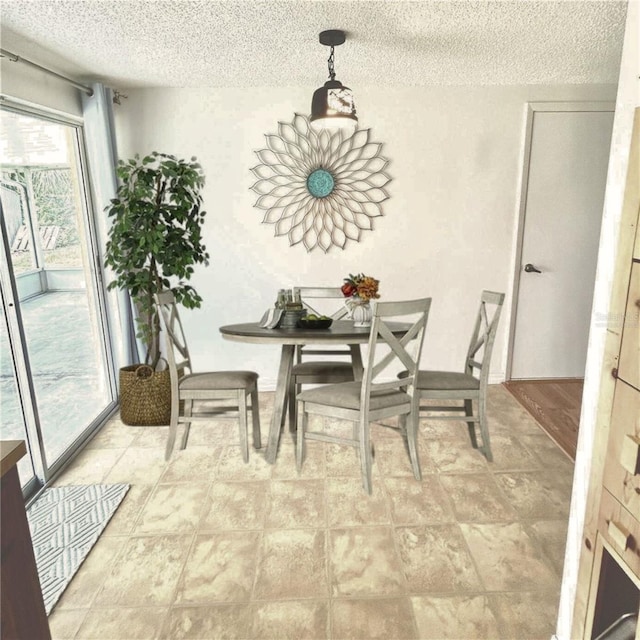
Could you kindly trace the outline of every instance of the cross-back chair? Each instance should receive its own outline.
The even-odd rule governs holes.
[[[482,292],[479,309],[465,359],[463,372],[445,371],[419,370],[416,386],[420,401],[420,412],[464,412],[465,416],[455,415],[429,415],[431,420],[461,420],[467,422],[471,443],[474,448],[479,448],[489,462],[493,461],[486,412],[486,400],[490,363],[498,325],[505,294],[486,290]],[[463,401],[463,405],[447,406],[436,406],[422,404],[426,401],[441,400]],[[479,425],[482,442],[482,447],[478,447],[475,425]]]
[[[247,411],[251,409],[253,433],[253,444],[256,449],[261,448],[258,390],[257,382],[258,374],[252,371],[221,371],[197,373],[193,371],[191,360],[182,324],[178,312],[173,293],[168,290],[155,295],[156,306],[165,338],[166,357],[170,371],[171,387],[171,420],[165,455],[167,461],[171,456],[177,435],[178,424],[185,424],[180,448],[185,449],[188,440],[191,423],[198,421],[209,421],[214,417],[232,410],[238,412],[240,444],[244,461],[248,462],[249,456]],[[204,411],[193,412],[193,404],[197,401],[222,401],[230,400],[231,404],[209,408]]]
[[[352,446],[359,451],[363,487],[370,495],[372,491],[371,469],[372,463],[370,435],[370,423],[380,421],[392,416],[410,416],[402,424],[402,434],[406,441],[415,478],[421,479],[420,463],[417,450],[418,400],[414,387],[431,302],[430,298],[414,300],[391,302],[378,302],[374,304],[372,324],[368,345],[367,359],[361,381],[351,381],[317,387],[301,392],[297,397],[299,422],[297,431],[296,452],[297,468],[301,469],[305,455],[305,444],[307,440],[316,440]],[[328,416],[335,419],[352,421],[354,425],[351,438],[334,436],[324,432],[309,431],[309,414]],[[408,320],[406,331],[401,335],[394,335],[393,321]],[[408,375],[401,380],[394,375],[399,368],[406,368]]]
[[[289,406],[289,421],[290,431],[294,432],[296,428],[296,396],[301,390],[302,385],[316,384],[330,384],[351,381],[361,378],[362,372],[362,363],[359,346],[354,344],[349,347],[323,349],[307,345],[297,345],[294,362],[291,372],[288,392]],[[347,316],[348,311],[344,303],[344,295],[339,287],[294,287],[294,298],[298,292],[306,311],[318,315],[323,315],[322,311],[315,309],[313,305],[319,306],[318,300],[341,300],[340,306],[329,315],[335,322]],[[348,359],[338,360],[334,358],[319,360],[308,360],[308,356],[341,356]]]

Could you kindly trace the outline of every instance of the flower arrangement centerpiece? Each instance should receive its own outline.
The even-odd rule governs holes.
[[[344,283],[341,288],[342,292],[345,297],[357,297],[365,301],[381,297],[378,292],[379,286],[379,280],[361,273],[356,275],[349,274],[349,277],[344,279]]]
[[[371,324],[372,313],[369,301],[380,297],[379,290],[379,280],[361,273],[354,275],[349,273],[349,277],[344,279],[344,283],[341,288],[342,294],[348,299],[344,302],[349,310],[349,317],[352,318],[356,327],[369,327]]]

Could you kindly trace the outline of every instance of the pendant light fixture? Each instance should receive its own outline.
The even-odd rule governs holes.
[[[310,121],[313,129],[329,129],[342,128],[352,130],[357,126],[356,111],[352,91],[335,78],[334,61],[334,47],[343,44],[347,38],[343,30],[325,30],[318,35],[320,43],[331,48],[328,60],[329,80],[313,93]]]

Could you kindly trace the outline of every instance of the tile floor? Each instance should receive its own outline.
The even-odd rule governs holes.
[[[242,463],[234,420],[193,426],[188,449],[175,452],[168,465],[162,459],[167,428],[132,428],[112,419],[55,484],[129,482],[130,492],[49,617],[53,638],[117,640],[146,639],[365,639],[549,639],[554,632],[568,517],[573,464],[506,390],[497,384],[490,389],[489,410],[495,462],[489,463],[469,445],[465,423],[421,420],[420,450],[424,479],[415,482],[400,436],[388,429],[374,427],[375,454],[373,495],[368,497],[361,487],[355,450],[322,443],[311,443],[302,475],[296,474],[293,445],[286,434],[275,466],[267,465],[261,452],[252,451],[249,464]],[[264,442],[271,413],[272,393],[260,394]]]

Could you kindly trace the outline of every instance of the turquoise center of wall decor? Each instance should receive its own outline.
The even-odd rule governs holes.
[[[331,173],[323,169],[317,169],[310,173],[307,179],[307,189],[311,195],[317,198],[322,198],[328,196],[333,191],[335,184],[334,179]]]

